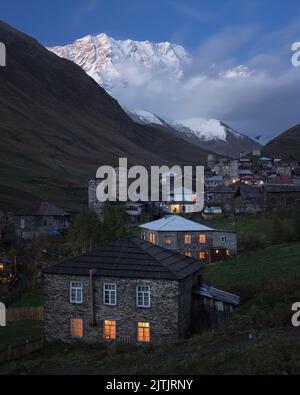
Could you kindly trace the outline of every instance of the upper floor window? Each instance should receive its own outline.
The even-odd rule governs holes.
[[[201,234],[199,237],[199,243],[202,244],[206,244],[206,235],[205,234]]]
[[[150,291],[150,287],[148,286],[138,286],[137,289],[137,307],[146,308],[150,308],[151,302]]]
[[[189,245],[192,244],[192,239],[191,235],[187,234],[185,235],[184,236],[184,243],[185,245]]]
[[[117,292],[116,288],[117,288],[115,284],[104,284],[104,304],[107,305],[116,306],[117,302]]]
[[[83,283],[81,282],[76,282],[74,281],[70,283],[70,302],[74,304],[82,304],[83,302]]]
[[[226,243],[227,241],[227,236],[221,236],[221,241],[222,243]]]

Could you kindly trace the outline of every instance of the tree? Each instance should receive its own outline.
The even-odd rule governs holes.
[[[102,225],[102,242],[107,243],[117,240],[119,240],[128,236],[128,231],[126,223],[126,212],[125,207],[115,206],[111,205],[107,205],[104,210],[104,217]]]
[[[97,246],[101,244],[102,234],[102,226],[101,222],[96,213],[89,212],[87,213],[82,213],[77,216],[71,229],[68,235],[68,240],[74,249],[83,253],[90,251]]]

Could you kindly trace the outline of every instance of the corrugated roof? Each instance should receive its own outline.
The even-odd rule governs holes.
[[[215,288],[206,283],[205,283],[200,287],[194,291],[194,293],[200,296],[205,297],[219,301],[237,306],[240,305],[240,297],[237,295],[221,290]]]
[[[169,232],[178,231],[184,231],[188,232],[195,231],[214,231],[216,230],[203,225],[186,219],[182,217],[175,215],[167,216],[159,220],[155,221],[145,224],[141,225],[140,228],[155,231]]]
[[[70,215],[69,213],[51,203],[47,202],[37,202],[17,213],[17,216],[66,216]]]
[[[89,269],[94,269],[95,276],[108,277],[129,278],[152,279],[181,280],[201,270],[204,264],[198,261],[175,252],[163,249],[137,238],[132,238],[121,241],[118,241],[98,249],[88,254],[68,260],[44,270],[43,274],[60,274],[77,276],[89,276]]]

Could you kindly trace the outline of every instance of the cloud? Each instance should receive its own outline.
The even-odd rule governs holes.
[[[299,41],[300,33],[299,25],[292,24],[286,28],[263,36],[259,27],[252,26],[228,29],[219,34],[214,36],[203,42],[193,54],[193,63],[189,66],[183,66],[183,77],[177,78],[168,70],[156,70],[138,67],[132,64],[122,65],[122,73],[128,82],[126,88],[118,86],[114,88],[113,95],[128,108],[144,108],[160,116],[171,120],[201,118],[213,118],[221,120],[240,131],[252,136],[262,135],[265,141],[282,132],[286,129],[300,122],[300,69],[294,68],[291,63],[292,52],[290,50],[293,41]],[[240,59],[241,50],[244,46],[248,46],[251,57]],[[274,46],[274,38],[278,44]]]

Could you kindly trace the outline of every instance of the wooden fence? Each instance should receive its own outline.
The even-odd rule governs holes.
[[[6,318],[7,322],[24,321],[30,320],[31,321],[43,321],[44,319],[44,308],[42,307],[25,307],[23,308],[12,308],[7,309],[6,314]]]
[[[25,343],[13,346],[8,346],[4,349],[0,349],[0,365],[4,363],[17,360],[22,358],[32,353],[36,352],[40,350],[44,347],[44,338],[39,338],[37,339],[25,342]]]

